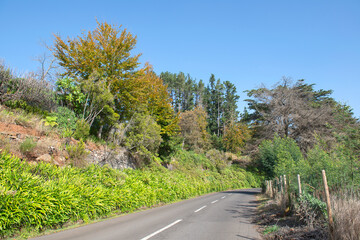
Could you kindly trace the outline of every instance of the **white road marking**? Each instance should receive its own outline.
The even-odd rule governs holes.
[[[141,239],[141,240],[145,240],[149,239],[154,236],[167,229],[182,221],[182,219],[180,219],[166,226],[151,234]]]
[[[232,193],[231,193],[227,195],[232,195]]]
[[[206,208],[206,205],[194,211],[195,213],[200,211],[205,208]]]
[[[220,199],[223,199],[227,196],[224,196]]]
[[[217,202],[219,200],[215,200],[215,201],[210,202],[213,204]]]

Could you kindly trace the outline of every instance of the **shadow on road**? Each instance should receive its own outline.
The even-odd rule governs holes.
[[[261,189],[259,188],[256,188],[252,189],[248,189],[234,190],[224,191],[221,193],[225,193],[240,194],[255,195],[256,195],[261,193]]]
[[[240,235],[236,235],[238,237],[240,238],[238,239],[254,240],[259,240],[257,238],[253,238]]]

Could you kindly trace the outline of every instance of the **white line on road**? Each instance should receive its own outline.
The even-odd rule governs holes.
[[[224,196],[220,199],[223,199],[227,196]]]
[[[215,201],[210,202],[213,204],[217,202],[219,200],[215,200]]]
[[[231,193],[227,195],[232,195],[232,193]]]
[[[141,239],[141,240],[145,240],[149,239],[154,236],[167,229],[182,221],[182,219],[180,219],[166,226],[151,234]]]
[[[195,213],[200,211],[205,208],[206,208],[206,205],[194,211]]]

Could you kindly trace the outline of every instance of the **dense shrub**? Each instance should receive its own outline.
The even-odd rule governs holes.
[[[21,153],[26,154],[30,152],[36,147],[37,143],[31,138],[26,138],[20,145],[19,150],[20,148]]]
[[[76,127],[73,136],[76,139],[81,140],[79,139],[83,139],[86,140],[90,133],[90,125],[83,119],[81,119],[76,122]]]
[[[58,107],[57,111],[53,114],[56,117],[57,127],[61,129],[61,130],[68,129],[72,130],[73,132],[76,128],[76,122],[78,121],[78,117],[77,119],[75,112],[65,107]]]
[[[206,153],[206,157],[214,163],[218,171],[220,171],[227,167],[228,166],[230,162],[227,159],[225,153],[216,149],[211,149]]]
[[[74,166],[78,167],[82,167],[86,166],[86,159],[85,161],[86,156],[90,153],[86,150],[85,149],[85,144],[82,139],[76,144],[78,145],[69,145],[66,147],[66,151],[68,152],[71,164]]]
[[[22,77],[15,76],[11,69],[7,67],[2,63],[0,63],[0,103],[5,104],[3,103],[21,101],[27,104],[24,106],[30,106],[44,110],[50,111],[55,105],[54,98],[54,93],[51,86],[49,82],[37,78],[35,74],[31,73],[26,76],[20,76]]]
[[[303,159],[302,153],[301,152],[295,141],[289,138],[282,138],[275,136],[273,140],[265,140],[260,144],[259,148],[258,161],[259,169],[270,179],[280,175],[287,174],[289,173],[288,170],[293,170],[296,164]]]
[[[162,142],[161,133],[161,127],[157,124],[155,120],[152,116],[140,113],[135,113],[132,118],[128,124],[126,132],[126,136],[124,144],[126,148],[133,152],[142,158],[142,160],[149,161],[152,157],[158,150],[161,142]]]

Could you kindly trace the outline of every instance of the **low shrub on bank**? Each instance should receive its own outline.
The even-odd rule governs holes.
[[[188,172],[177,170],[170,171],[161,167],[156,167],[139,170],[116,170],[106,167],[91,165],[85,168],[78,168],[69,166],[62,168],[46,163],[40,163],[36,165],[32,165],[8,154],[0,153],[0,237],[11,236],[21,229],[34,228],[40,231],[46,228],[57,228],[66,223],[81,220],[86,221],[108,215],[113,211],[128,212],[144,207],[149,207],[162,203],[166,203],[188,198],[202,194],[234,188],[255,187],[258,183],[255,177],[241,169],[228,168],[221,174],[216,171],[198,169],[194,169]]]

